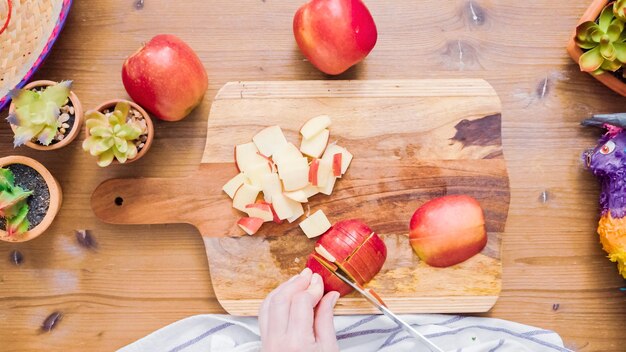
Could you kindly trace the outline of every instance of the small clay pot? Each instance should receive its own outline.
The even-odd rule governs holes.
[[[615,92],[623,96],[626,96],[626,83],[622,82],[621,80],[610,73],[607,72],[597,75],[590,74],[599,81]],[[594,0],[585,12],[577,24],[578,25],[587,21],[595,21],[599,16],[604,7],[612,1],[608,0]],[[569,54],[576,63],[578,63],[580,56],[584,53],[582,49],[578,47],[575,41],[576,33],[576,29],[574,29],[567,46],[567,50]]]
[[[113,112],[115,105],[119,102],[126,102],[130,104],[131,108],[135,109],[141,113],[145,120],[148,131],[147,138],[146,142],[144,142],[144,146],[133,159],[128,159],[125,164],[131,163],[139,159],[145,155],[151,146],[154,138],[154,128],[153,123],[150,116],[142,107],[135,103],[127,100],[121,99],[116,99],[104,102],[94,109],[102,113],[107,109]],[[88,138],[90,135],[89,129],[85,128],[86,137]],[[114,156],[113,163],[120,164]]]
[[[72,103],[75,113],[74,112],[75,118],[74,123],[70,131],[66,134],[64,139],[53,144],[46,146],[30,141],[26,142],[25,145],[33,149],[47,151],[59,149],[68,145],[79,135],[79,131],[81,130],[84,119],[82,106],[80,101],[73,91],[70,91],[69,98]],[[57,84],[57,82],[46,80],[41,80],[37,81],[34,81],[26,85],[23,89],[31,89],[39,87],[45,87]],[[10,105],[10,113],[15,113],[15,105],[12,101]],[[11,125],[12,130],[15,132],[17,126]]]
[[[10,242],[23,242],[31,240],[39,236],[47,230],[55,218],[62,204],[62,191],[59,184],[49,171],[41,164],[33,159],[22,156],[9,156],[0,158],[0,167],[4,167],[15,164],[21,164],[30,167],[39,173],[44,179],[49,192],[49,206],[46,214],[40,223],[25,233],[20,235],[8,236],[6,231],[0,229],[0,240]]]

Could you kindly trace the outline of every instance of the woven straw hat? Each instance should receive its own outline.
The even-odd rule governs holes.
[[[12,88],[20,88],[25,85],[49,53],[65,22],[72,0],[0,0],[0,110],[7,106],[9,100],[7,94]]]

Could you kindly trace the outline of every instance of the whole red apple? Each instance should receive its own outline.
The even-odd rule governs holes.
[[[187,44],[177,37],[172,35],[157,35],[136,52],[125,60],[122,70],[122,79],[125,89],[133,100],[160,119],[168,121],[178,121],[187,116],[196,106],[200,104],[208,87],[208,79],[207,74],[200,60],[196,54]]]
[[[474,198],[464,195],[451,195],[434,199],[426,203],[416,210],[410,221],[410,243],[417,255],[429,265],[437,267],[446,267],[460,263],[479,253],[486,246],[487,238],[483,211],[480,205]]]
[[[377,31],[375,23],[368,9],[361,0],[313,0],[299,8],[294,17],[293,26],[295,38],[300,49],[309,61],[322,72],[333,75],[339,74],[361,61],[368,55],[375,45],[377,40]]]

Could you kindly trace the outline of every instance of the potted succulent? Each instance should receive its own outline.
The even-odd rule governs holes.
[[[579,64],[581,71],[587,72],[611,89],[619,94],[626,96],[626,72],[623,67],[626,62],[626,33],[623,26],[626,21],[626,0],[620,0],[612,2],[608,0],[594,0],[582,17],[573,35],[570,39],[567,49],[571,57]]]
[[[42,234],[51,224],[59,211],[62,201],[62,194],[61,187],[48,170],[41,164],[33,159],[21,156],[0,157],[0,240],[11,242],[24,242],[35,238]]]
[[[83,149],[92,155],[98,157],[98,166],[105,167],[113,163],[130,163],[136,161],[146,154],[152,143],[154,135],[154,130],[152,122],[147,112],[137,104],[124,100],[114,100],[103,103],[95,109],[86,113],[86,138],[83,143]]]
[[[78,136],[83,120],[83,113],[82,106],[76,95],[70,90],[72,81],[65,81],[58,83],[51,81],[33,81],[22,89],[16,89],[10,92],[12,100],[7,120],[10,124],[15,136],[14,141],[15,146],[25,145],[37,150],[53,150],[61,148],[69,144]]]

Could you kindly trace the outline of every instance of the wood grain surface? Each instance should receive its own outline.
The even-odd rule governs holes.
[[[509,182],[501,144],[501,103],[494,90],[485,80],[442,79],[434,80],[244,82],[228,82],[216,95],[208,119],[206,144],[200,170],[184,178],[161,178],[117,179],[106,181],[95,190],[91,203],[97,217],[111,223],[126,224],[189,223],[197,227],[205,242],[212,282],[218,301],[228,313],[236,315],[256,315],[263,299],[277,286],[302,270],[314,247],[315,239],[306,239],[297,223],[267,224],[254,237],[246,236],[236,224],[242,213],[232,209],[230,199],[220,188],[238,172],[233,161],[233,145],[249,142],[258,131],[267,126],[280,125],[290,142],[300,145],[299,128],[311,117],[325,114],[332,117],[331,141],[347,148],[356,156],[347,174],[339,180],[331,196],[321,195],[313,196],[307,204],[311,213],[322,209],[332,222],[353,218],[364,220],[382,237],[388,248],[387,260],[380,273],[368,285],[381,295],[392,310],[398,313],[442,313],[485,312],[492,307],[501,290],[501,243],[510,201]],[[429,267],[415,256],[408,242],[408,221],[415,209],[431,198],[448,194],[468,194],[479,200],[486,214],[489,243],[479,256],[446,270]],[[379,312],[356,293],[339,300],[335,314],[375,313]]]
[[[178,35],[196,49],[210,76],[210,87],[201,107],[181,123],[156,123],[156,138],[150,153],[135,164],[99,169],[94,159],[82,152],[79,140],[63,150],[46,153],[12,147],[9,124],[0,124],[0,155],[18,154],[35,157],[50,169],[64,188],[64,205],[49,232],[26,244],[0,244],[0,338],[2,351],[112,351],[168,324],[193,314],[225,312],[216,299],[207,270],[207,259],[203,242],[194,227],[185,225],[120,226],[101,223],[90,210],[90,197],[96,186],[106,179],[128,177],[182,177],[196,170],[205,144],[207,117],[216,91],[228,81],[332,80],[312,67],[298,51],[291,30],[292,16],[302,1],[250,0],[190,0],[183,2],[147,0],[142,10],[135,9],[133,0],[76,0],[66,27],[36,79],[74,79],[74,90],[88,110],[109,99],[126,96],[119,73],[125,57],[154,35],[165,32]],[[579,127],[579,121],[593,113],[625,111],[625,100],[579,69],[564,50],[568,39],[590,0],[520,2],[511,0],[394,1],[367,0],[379,28],[379,41],[367,60],[338,78],[351,79],[484,78],[494,87],[502,101],[502,141],[511,183],[511,203],[503,246],[503,285],[500,299],[487,315],[558,331],[568,347],[577,351],[623,351],[626,341],[623,325],[626,312],[626,295],[618,289],[625,286],[613,263],[608,262],[596,236],[598,184],[580,163],[580,151],[595,145],[599,131]],[[73,230],[90,228],[98,246],[90,250],[78,244]],[[53,312],[63,312],[63,318],[50,333],[42,333],[39,326]],[[13,250],[21,251],[24,262],[18,267],[9,260]]]

